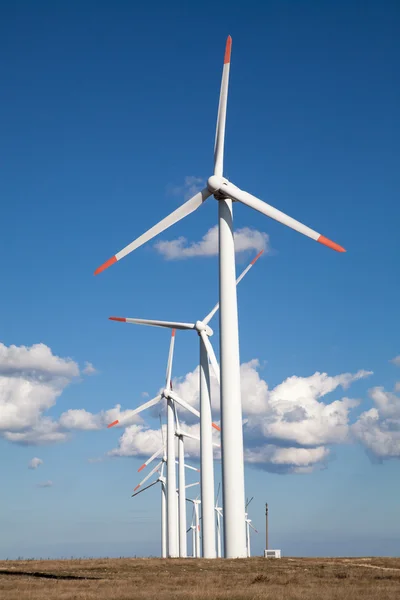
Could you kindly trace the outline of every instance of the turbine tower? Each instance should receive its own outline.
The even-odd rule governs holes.
[[[222,466],[222,482],[224,526],[224,553],[226,558],[245,558],[247,554],[246,545],[244,472],[243,442],[238,323],[234,247],[232,201],[239,202],[338,252],[345,252],[344,248],[307,226],[238,187],[223,177],[223,165],[227,99],[232,40],[229,35],[226,45],[218,111],[214,153],[214,171],[207,181],[207,186],[176,210],[109,259],[96,270],[95,274],[100,273],[157,235],[196,210],[212,195],[218,202],[219,242],[220,341],[220,366]]]

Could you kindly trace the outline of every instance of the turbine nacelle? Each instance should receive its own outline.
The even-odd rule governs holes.
[[[199,335],[201,331],[203,331],[207,334],[205,335],[209,336],[209,337],[213,335],[213,330],[207,325],[202,321],[198,320],[195,324],[195,329],[198,331]]]
[[[207,179],[207,187],[210,193],[213,194],[216,199],[219,200],[226,198],[226,194],[222,191],[223,186],[229,183],[227,179],[223,177],[219,177],[215,175],[212,176]]]

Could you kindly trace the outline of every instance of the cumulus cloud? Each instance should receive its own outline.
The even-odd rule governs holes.
[[[50,480],[43,482],[37,484],[37,487],[42,488],[48,488],[53,486],[53,482]]]
[[[314,448],[278,447],[272,444],[267,444],[257,448],[249,449],[245,449],[245,461],[262,469],[282,474],[291,473],[308,473],[317,468],[323,467],[329,455],[330,450],[322,446]]]
[[[125,429],[119,440],[118,447],[108,452],[108,456],[118,456],[148,458],[162,447],[163,439],[160,429],[155,430],[150,428],[145,425],[131,425]],[[184,437],[185,451],[185,456],[188,458],[198,459],[200,456],[200,445],[199,440]],[[193,436],[200,437],[200,423],[188,424],[181,420],[180,424],[183,431]],[[216,445],[214,448],[214,458],[220,459],[220,449],[218,446],[220,443],[220,434],[215,430],[213,430],[213,441]],[[166,425],[163,425],[163,430],[164,440],[166,440]],[[178,449],[176,440],[176,451]]]
[[[174,240],[166,241],[160,241],[155,244],[155,248],[166,260],[173,260],[199,256],[216,256],[218,253],[218,225],[210,228],[199,242],[195,242],[189,243],[185,237],[180,237]],[[254,251],[269,250],[269,235],[252,228],[245,227],[234,232],[235,253],[240,253],[253,250]]]
[[[375,387],[369,390],[369,394],[375,405],[374,407],[369,410],[362,413],[357,421],[352,427],[352,431],[356,439],[362,443],[371,457],[380,460],[392,458],[400,458],[400,398],[397,394],[385,391],[384,387]]]
[[[110,456],[138,456],[136,457],[150,456],[160,448],[162,447],[162,436],[160,430],[155,430],[139,425],[132,425],[127,427],[121,437],[120,436],[118,447],[112,450],[107,454]]]
[[[172,195],[184,197],[185,201],[189,199],[205,187],[205,182],[203,178],[194,176],[186,176],[183,184],[178,186],[170,185],[167,188],[167,192]]]
[[[244,423],[245,460],[256,467],[279,473],[305,473],[325,466],[330,453],[329,445],[351,441],[349,420],[351,409],[357,406],[360,401],[346,397],[325,402],[324,397],[338,389],[348,389],[351,384],[370,375],[370,371],[361,370],[356,373],[345,373],[334,376],[317,372],[308,377],[292,376],[270,390],[266,381],[260,377],[258,360],[254,359],[241,365],[241,382]],[[150,456],[161,444],[161,433],[141,426],[127,427],[120,439],[118,447],[110,452],[114,456]],[[199,408],[199,370],[197,366],[193,371],[180,378],[175,378],[173,382],[174,391],[193,406]],[[218,421],[219,411],[219,387],[215,378],[211,373],[211,391],[214,421]],[[196,418],[179,408],[180,419],[187,421],[182,427],[199,436],[199,425]],[[184,443],[190,456],[199,457],[199,447],[196,441],[188,440]]]
[[[390,362],[397,366],[400,366],[400,355],[397,356],[390,360]]]
[[[34,470],[38,468],[39,466],[43,464],[43,460],[37,457],[35,457],[29,462],[28,467],[29,469]]]
[[[133,423],[138,423],[142,421],[141,415],[132,415],[132,410],[121,411],[121,405],[117,404],[114,408],[96,413],[92,413],[84,409],[71,409],[65,412],[60,416],[59,423],[60,427],[66,430],[80,430],[85,431],[102,429],[116,420],[122,421],[124,427]]]
[[[44,344],[35,344],[30,347],[12,345],[8,347],[0,342],[0,376],[19,377],[36,380],[45,381],[49,379],[52,381],[60,377],[68,380],[79,375],[79,367],[72,359],[68,358],[64,359],[54,355],[49,347]]]
[[[97,371],[93,365],[93,364],[87,361],[85,362],[85,366],[82,372],[86,375],[92,375],[97,374]]]
[[[58,398],[69,384],[74,380],[78,381],[80,370],[78,364],[70,358],[62,358],[53,354],[52,350],[44,344],[35,344],[29,347],[12,345],[8,347],[0,342],[0,435],[9,441],[21,444],[36,444],[60,442],[68,439],[68,427],[55,420],[46,413],[56,404]],[[82,373],[90,374],[96,371],[91,363],[86,363]]]

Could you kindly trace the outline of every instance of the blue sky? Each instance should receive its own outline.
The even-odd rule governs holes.
[[[121,403],[121,411],[138,406],[145,392],[154,396],[163,384],[169,341],[168,332],[109,322],[108,315],[189,320],[204,316],[218,299],[217,259],[216,255],[169,260],[150,243],[96,278],[92,275],[96,267],[183,202],[189,187],[186,178],[205,179],[211,174],[216,115],[225,40],[229,33],[233,39],[224,174],[239,185],[344,246],[348,253],[339,255],[244,207],[235,205],[235,228],[260,231],[267,251],[238,289],[241,363],[250,363],[244,404],[253,405],[252,380],[260,391],[260,405],[269,410],[279,394],[296,408],[306,406],[314,438],[305,439],[309,421],[295,423],[286,435],[260,412],[253,413],[253,428],[244,436],[249,453],[255,443],[269,445],[273,461],[284,450],[321,448],[321,460],[310,461],[309,473],[298,473],[293,462],[279,468],[268,460],[246,465],[246,491],[253,498],[251,517],[260,534],[252,540],[253,553],[263,552],[264,502],[270,505],[271,544],[287,554],[400,554],[398,517],[400,400],[394,389],[400,378],[400,367],[390,361],[400,354],[399,201],[399,7],[397,2],[264,2],[191,4],[174,2],[139,6],[129,2],[16,2],[0,7],[1,66],[0,163],[2,285],[0,321],[0,468],[3,482],[0,504],[0,557],[157,554],[159,550],[159,493],[154,488],[133,501],[130,497],[143,456],[110,457],[125,429],[105,430],[106,411]],[[200,241],[217,222],[217,205],[211,198],[201,209],[159,237],[166,242],[185,237],[187,245]],[[197,366],[197,343],[188,335],[178,333],[173,374],[190,394],[188,374]],[[96,429],[60,426],[60,416],[78,408],[97,416]],[[311,412],[346,397],[360,402],[346,413],[339,432],[332,415]],[[323,381],[308,380],[318,371],[330,378],[363,372],[347,389],[332,378],[330,392],[322,397]],[[239,272],[259,249],[252,234],[247,250],[236,255]],[[41,444],[39,427],[52,427],[65,441]],[[6,403],[25,424],[7,429]],[[271,393],[293,376],[294,390]],[[49,392],[49,410],[33,410]],[[44,460],[36,469],[27,469],[33,456]],[[147,425],[156,430],[159,422],[149,414]],[[97,373],[83,374],[87,360]],[[372,418],[361,416],[372,409],[379,412]],[[307,392],[295,391],[307,381]]]

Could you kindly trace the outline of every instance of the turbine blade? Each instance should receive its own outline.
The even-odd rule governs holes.
[[[192,434],[190,434],[181,430],[180,429],[180,434],[185,437],[198,441],[200,441],[200,437],[196,436]]]
[[[162,438],[163,450],[165,446],[164,434],[162,421],[161,412],[159,414],[160,426],[161,436]]]
[[[171,390],[170,390],[169,394],[172,399],[183,408],[184,408],[193,414],[197,417],[200,418],[200,414],[198,410],[193,407],[185,401],[179,397],[176,393]],[[216,429],[218,431],[220,431],[220,427],[216,424],[212,422],[212,427]]]
[[[148,459],[144,462],[138,470],[139,473],[141,471],[147,466],[164,451],[164,446],[163,446],[158,450]]]
[[[125,415],[127,416],[125,418],[129,417],[129,418],[156,404],[162,399],[161,395],[156,396],[156,397],[135,409],[129,411],[129,415]],[[108,425],[107,427],[110,428],[118,424],[119,424],[123,423],[124,419],[122,419],[122,423],[120,420],[116,420]]]
[[[200,472],[200,469],[198,469],[192,466],[185,463],[184,466],[189,469],[192,470],[197,471],[195,472]]]
[[[172,328],[170,345],[167,365],[166,374],[166,387],[167,389],[171,389],[171,376],[172,370],[173,356],[175,340],[175,336],[176,330]]]
[[[346,252],[344,248],[332,241],[305,225],[254,196],[238,188],[230,182],[223,182],[219,190],[233,200],[240,202],[275,220],[332,249],[339,252]]]
[[[196,483],[192,483],[185,486],[185,489],[188,488],[198,485],[199,485],[200,482],[194,482]]]
[[[261,250],[250,263],[243,271],[237,279],[236,281],[236,285],[238,285],[243,278],[256,262],[260,257],[263,254],[264,250]],[[219,308],[219,301],[203,320],[203,323],[207,325],[218,310]]]
[[[250,522],[248,523],[251,528],[257,533],[258,533],[258,532],[254,526],[253,526]]]
[[[219,507],[218,506],[218,502],[219,496],[220,491],[221,483],[219,483],[218,488],[216,500],[216,504],[215,508]]]
[[[203,329],[200,333],[201,339],[205,347],[213,369],[215,375],[219,384],[220,381],[220,371],[218,363],[213,348],[209,339],[207,335]]]
[[[157,480],[147,486],[146,486],[137,492],[131,495],[131,497],[134,497],[150,488],[158,483],[159,480],[157,478]]]
[[[193,470],[197,472],[200,472],[200,469],[198,469],[187,464],[184,464],[185,468],[187,468]],[[178,460],[174,461],[179,465],[179,461]]]
[[[199,418],[200,418],[200,414],[198,410],[193,407],[185,401],[178,396],[175,392],[171,391],[170,390],[170,395],[173,400],[178,404]]]
[[[215,142],[214,151],[214,174],[218,176],[223,176],[224,145],[225,137],[226,113],[230,65],[232,38],[228,36],[226,43],[224,59],[224,63],[221,84],[219,101],[217,121]]]
[[[140,488],[158,469],[162,466],[162,461],[160,461],[138,485],[134,488],[134,492]]]
[[[129,318],[117,317],[113,316],[108,318],[110,320],[128,323],[145,325],[173,329],[179,329],[181,330],[194,329],[196,324],[178,322],[168,321],[151,320],[134,318]]]
[[[210,196],[210,191],[206,188],[199,192],[173,212],[143,234],[96,269],[94,274],[97,275],[130,253],[168,228],[193,212]]]

